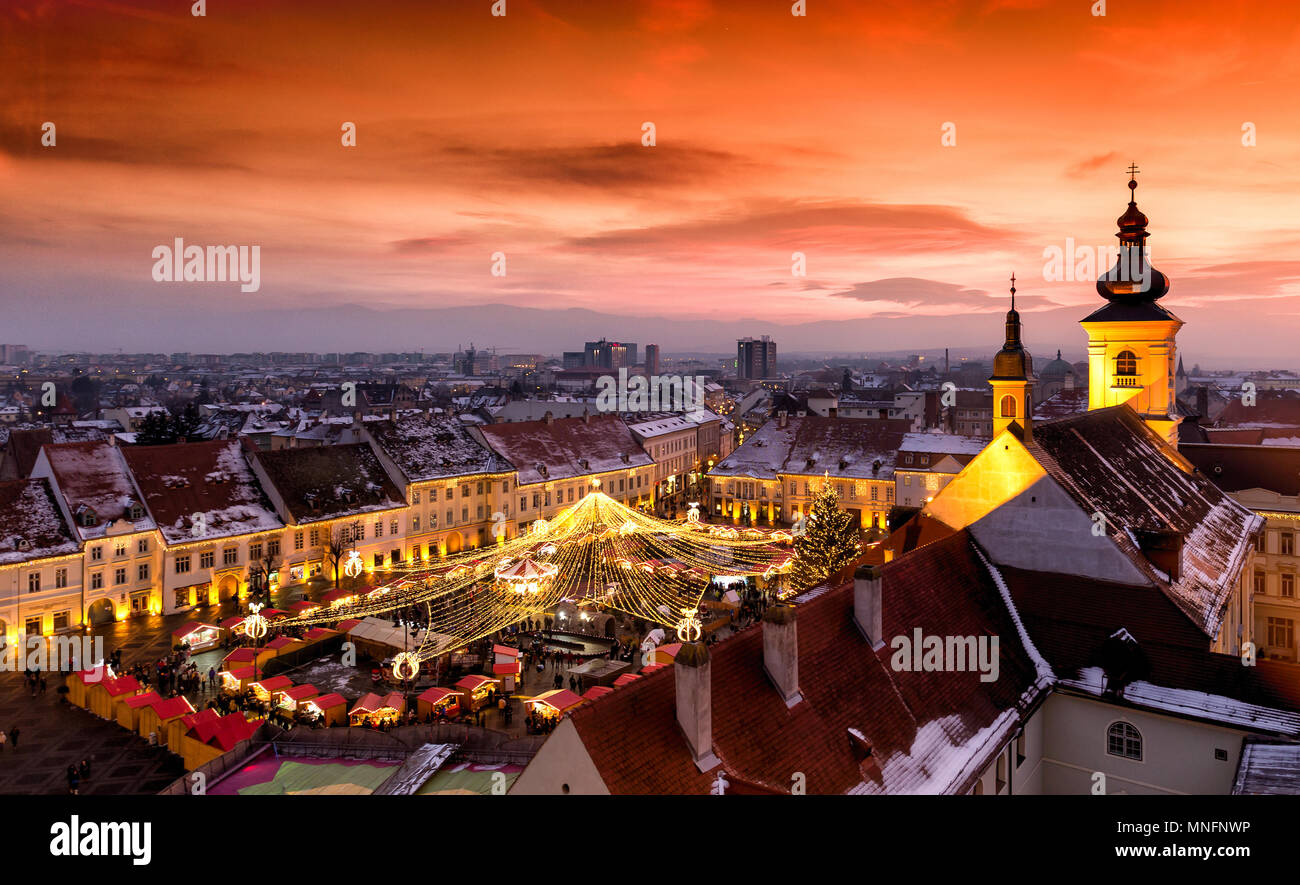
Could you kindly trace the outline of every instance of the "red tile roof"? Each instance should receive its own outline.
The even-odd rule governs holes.
[[[569,479],[634,467],[650,466],[653,462],[618,415],[599,415],[586,418],[577,418],[496,424],[476,427],[488,445],[517,469],[518,483],[525,484]]]
[[[394,484],[369,445],[361,443],[304,448],[288,448],[275,451],[258,451],[250,443],[245,446],[246,452],[259,463],[295,522],[301,524],[403,507],[405,503],[404,495]]]
[[[885,636],[909,635],[918,627],[928,636],[1000,636],[999,680],[981,683],[978,673],[892,672],[889,646],[874,651],[853,620],[853,584],[812,591],[796,600],[801,701],[788,709],[763,667],[762,627],[750,628],[710,648],[714,748],[728,780],[747,790],[789,792],[793,772],[804,772],[809,793],[964,791],[1014,730],[1044,688],[995,585],[963,531],[883,567]],[[571,719],[607,787],[615,794],[707,793],[718,771],[699,772],[675,718],[675,670],[667,667],[570,713]],[[876,767],[863,766],[848,729],[855,728],[871,743]]]
[[[126,447],[123,455],[142,494],[150,514],[169,543],[191,542],[201,530],[201,537],[218,538],[283,528],[283,524],[244,458],[242,443],[238,439],[168,445]],[[195,513],[204,515],[201,527],[194,518]]]

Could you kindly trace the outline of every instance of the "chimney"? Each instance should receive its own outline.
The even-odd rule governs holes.
[[[798,649],[795,607],[787,605],[769,607],[764,613],[762,620],[763,658],[764,669],[779,691],[788,708],[794,706],[803,700],[798,687]]]
[[[882,607],[882,570],[880,566],[865,565],[858,568],[854,574],[854,617],[857,624],[873,647],[878,649],[884,645]]]
[[[1209,408],[1208,392],[1208,387],[1204,386],[1199,386],[1196,392],[1197,410],[1199,414],[1199,423],[1207,425],[1210,423],[1208,414]]]
[[[828,417],[833,419],[838,417],[838,409],[835,405],[828,408]]]
[[[788,423],[788,411],[782,410],[777,412],[778,422],[778,427],[785,428]]]
[[[711,770],[720,763],[712,749],[711,696],[710,660],[707,646],[701,642],[683,643],[674,661],[677,720],[685,735],[696,765],[702,772]]]
[[[554,421],[554,416],[552,412],[548,410],[544,415],[544,420],[547,426],[553,425]]]

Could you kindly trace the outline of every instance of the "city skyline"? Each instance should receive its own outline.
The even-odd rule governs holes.
[[[808,15],[735,13],[710,3],[646,2],[602,11],[515,0],[503,18],[471,3],[449,9],[386,3],[382,20],[333,2],[317,17],[274,2],[265,20],[252,4],[228,4],[195,18],[184,4],[85,2],[63,8],[22,1],[0,13],[16,100],[4,110],[0,177],[10,195],[0,284],[13,338],[43,349],[210,350],[443,350],[470,338],[515,349],[535,331],[568,328],[588,310],[603,314],[578,334],[661,341],[670,350],[719,349],[739,335],[770,334],[791,351],[864,350],[996,346],[996,324],[971,322],[1004,311],[1006,276],[1018,272],[1028,348],[1048,352],[1082,340],[1075,324],[1098,299],[1089,280],[1044,280],[1045,249],[1112,246],[1130,161],[1140,164],[1138,203],[1151,218],[1152,254],[1174,283],[1167,305],[1189,323],[1180,347],[1205,366],[1234,364],[1240,339],[1263,365],[1289,357],[1296,329],[1295,262],[1275,256],[1297,238],[1287,213],[1285,161],[1300,132],[1285,112],[1296,32],[1279,5],[1251,4],[1200,12],[1165,3],[1145,7],[1142,20],[1026,1],[867,11],[821,2]],[[260,289],[241,293],[238,283],[154,283],[152,250],[177,238],[203,245],[260,246]],[[1146,46],[1142,71],[1106,48],[1128,45],[1155,26],[1176,37]],[[1138,126],[1115,119],[1129,78],[1140,78]],[[343,147],[341,126],[356,124],[356,147]],[[792,276],[792,253],[806,256],[806,276]],[[55,145],[41,145],[43,123],[56,125]],[[642,145],[644,122],[655,124],[655,146]],[[504,253],[506,275],[493,277],[494,253]],[[1262,54],[1274,59],[1267,73],[1251,65]],[[366,39],[350,36],[365,17]]]

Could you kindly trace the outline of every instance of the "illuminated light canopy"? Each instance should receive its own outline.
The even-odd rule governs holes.
[[[538,619],[561,602],[591,603],[671,628],[682,621],[679,612],[696,611],[713,575],[763,578],[790,561],[788,540],[760,531],[741,533],[724,527],[720,536],[704,530],[706,525],[660,519],[621,504],[595,489],[572,506],[502,544],[444,557],[435,563],[410,561],[393,566],[394,579],[370,594],[329,611],[300,615],[285,625],[308,625],[378,615],[421,603],[428,608],[428,624],[423,645],[414,654],[423,661],[525,620]],[[688,635],[694,635],[695,627],[683,623]]]

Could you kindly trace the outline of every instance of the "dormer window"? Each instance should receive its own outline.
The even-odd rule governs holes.
[[[1133,376],[1137,375],[1138,362],[1135,354],[1130,350],[1124,350],[1115,357],[1116,365],[1115,375],[1119,376]]]
[[[141,521],[144,515],[142,507],[138,504],[133,503],[128,506],[127,513],[128,519],[133,522]]]
[[[83,527],[94,527],[98,525],[98,518],[94,511],[89,508],[82,508],[79,517],[79,524]]]

